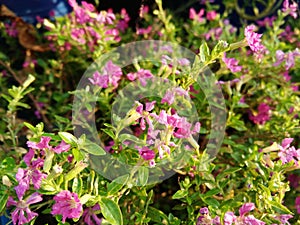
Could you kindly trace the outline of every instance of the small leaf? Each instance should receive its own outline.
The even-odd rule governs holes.
[[[91,140],[86,139],[83,144],[79,147],[82,147],[80,148],[87,152],[93,155],[97,155],[97,156],[101,155],[105,155],[106,153],[106,152],[102,147],[95,143],[90,141]]]
[[[288,208],[281,204],[275,201],[267,201],[274,209],[275,210],[279,213],[284,214],[291,214],[289,215],[293,214]]]
[[[186,190],[179,190],[173,195],[172,199],[180,199],[185,197],[188,193],[188,191]]]
[[[123,225],[123,220],[121,211],[117,203],[112,200],[108,198],[102,197],[99,203],[101,208],[102,213],[105,219],[113,225]]]
[[[68,144],[72,145],[73,146],[77,146],[77,138],[71,134],[67,132],[58,132],[58,134],[62,139],[63,140]]]
[[[36,78],[32,75],[30,73],[27,79],[26,79],[22,86],[23,86],[24,89],[28,87],[35,79]]]
[[[130,176],[126,174],[126,175],[121,176],[115,179],[110,183],[109,183],[107,187],[108,187],[108,193],[109,195],[113,195],[117,193],[127,182],[129,177]]]
[[[202,43],[204,44],[201,44],[199,51],[199,55],[202,62],[209,61],[210,59],[210,51],[208,46],[206,42]]]
[[[138,176],[137,185],[144,186],[147,184],[149,177],[149,169],[147,167],[141,166],[138,170]]]
[[[4,193],[0,195],[0,212],[2,212],[6,205],[7,201],[9,197],[7,193]]]
[[[131,141],[136,144],[144,144],[144,141],[140,139],[133,135],[129,134],[122,134],[119,136],[119,140],[122,144],[125,140]]]

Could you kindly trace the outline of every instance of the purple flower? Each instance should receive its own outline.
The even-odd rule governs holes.
[[[136,32],[137,35],[145,35],[150,34],[150,33],[152,30],[152,26],[148,26],[147,28],[138,28]]]
[[[55,153],[59,154],[63,152],[67,152],[70,148],[71,146],[63,141],[61,141],[61,143],[57,146],[52,149]]]
[[[32,160],[34,156],[35,153],[33,149],[30,149],[28,153],[25,155],[23,159],[28,168],[27,169],[19,168],[18,167],[18,171],[16,175],[16,180],[18,181],[18,185],[15,188],[15,190],[19,199],[21,199],[25,193],[29,188],[30,184],[34,184],[33,185],[36,190],[40,188],[42,180],[43,179],[47,177],[47,175],[43,173],[39,170],[43,165],[44,161],[43,160],[39,158],[35,160]]]
[[[138,70],[136,73],[129,73],[127,74],[127,78],[131,81],[133,81],[137,79],[139,80],[142,86],[146,86],[147,79],[149,79],[153,77],[153,73],[152,75],[151,71],[143,69]]]
[[[189,13],[189,17],[191,20],[195,20],[199,22],[203,22],[204,20],[205,19],[201,17],[204,15],[204,9],[201,9],[197,14],[194,8],[190,8]]]
[[[300,149],[296,150],[294,146],[290,146],[290,145],[293,140],[293,138],[286,138],[282,141],[281,145],[278,145],[279,149],[278,155],[283,164],[285,164],[291,161],[292,161],[297,165],[300,158]]]
[[[292,218],[293,218],[293,216],[288,214],[282,214],[284,215],[280,215],[275,218],[280,221],[283,225],[288,224],[289,225],[291,224],[287,221]]]
[[[230,225],[234,223],[235,221],[236,223],[236,217],[233,212],[226,212],[224,216],[224,225]]]
[[[139,153],[142,158],[146,160],[151,160],[155,158],[155,152],[147,147],[145,146],[143,147],[137,150],[139,150]]]
[[[96,20],[101,23],[108,24],[113,24],[113,22],[116,18],[114,13],[110,11],[101,11],[97,16]]]
[[[12,219],[13,224],[16,225],[16,224],[20,225],[28,223],[35,217],[39,214],[36,213],[31,211],[29,207],[32,204],[38,203],[38,202],[42,201],[42,198],[40,194],[36,192],[24,200],[21,199],[23,198],[19,198],[19,201],[15,201],[12,197],[9,198],[7,202],[7,207],[14,206],[16,206],[16,209],[11,213]]]
[[[5,26],[6,34],[7,32],[8,36],[12,37],[16,37],[18,36],[18,32],[16,28],[16,22],[12,22],[11,24],[6,23],[4,24]]]
[[[254,25],[250,25],[246,27],[244,33],[245,36],[247,41],[250,48],[254,53],[258,53],[259,54],[265,51],[265,45],[264,47],[261,43],[261,40],[262,34],[259,34],[254,32],[255,27]]]
[[[297,209],[297,213],[300,214],[300,196],[298,196],[297,198],[296,196],[295,203],[295,208]]]
[[[254,203],[245,203],[245,205],[244,203],[240,209],[239,208],[239,213],[242,218],[246,213],[247,213],[253,210],[255,207]]]
[[[258,113],[255,114],[251,113],[250,112],[249,119],[251,120],[256,124],[261,124],[261,125],[265,124],[266,121],[270,120],[270,108],[267,104],[263,103],[261,103],[258,107]]]
[[[64,223],[67,218],[73,219],[74,218],[78,218],[80,217],[83,210],[82,205],[76,193],[72,193],[68,190],[64,190],[59,193],[53,198],[56,202],[52,207],[51,215],[62,215],[62,222]]]
[[[27,141],[27,145],[29,148],[38,149],[51,149],[51,145],[50,147],[49,143],[51,139],[51,138],[46,136],[42,136],[40,140],[40,142],[36,143],[37,142]]]
[[[90,82],[95,85],[97,85],[103,88],[107,88],[110,85],[114,86],[116,89],[118,86],[118,82],[121,78],[122,74],[122,71],[120,67],[112,63],[111,59],[110,61],[108,61],[102,70],[102,71],[101,75],[97,70],[93,75],[93,78],[89,78]]]
[[[99,204],[94,205],[96,206],[90,207],[85,209],[82,216],[85,223],[85,224],[90,225],[101,225],[102,219],[101,217],[101,219],[97,217],[96,213],[100,210],[100,208]]]
[[[211,21],[215,19],[216,19],[217,15],[216,11],[214,10],[207,12],[206,16],[207,20]]]
[[[243,221],[244,223],[242,224],[249,225],[265,225],[265,222],[262,221],[257,219],[252,215],[248,215],[250,216],[245,217]]]
[[[200,208],[199,213],[203,215],[204,214],[208,214],[209,212],[208,208],[206,207],[202,207],[204,208]]]
[[[187,97],[189,96],[188,92],[183,89],[180,87],[175,87],[177,88],[168,89],[165,94],[161,101],[161,103],[166,103],[170,105],[172,105],[175,99],[175,94],[180,95],[178,96],[183,96]]]
[[[289,14],[290,15],[295,19],[296,19],[298,15],[297,12],[298,9],[298,5],[294,0],[292,4],[289,4],[289,0],[284,0],[283,7],[282,11]]]
[[[276,16],[271,16],[273,17],[267,17],[262,20],[258,21],[257,22],[258,25],[261,26],[267,26],[272,27],[273,25],[273,21],[276,20]]]
[[[230,68],[230,71],[234,73],[236,72],[240,72],[242,70],[242,66],[238,66],[238,62],[240,62],[234,58],[226,58],[226,53],[224,53],[224,55],[222,59],[223,61],[226,65],[229,70]]]

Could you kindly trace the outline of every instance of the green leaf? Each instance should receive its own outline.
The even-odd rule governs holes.
[[[107,187],[108,187],[108,193],[109,195],[113,195],[117,193],[127,182],[129,177],[130,176],[126,174],[126,175],[121,176],[115,179],[110,183],[109,183]]]
[[[180,199],[185,197],[188,193],[188,191],[186,190],[179,190],[173,195],[172,199]]]
[[[121,143],[125,141],[126,140],[132,141],[133,143],[138,144],[145,144],[143,140],[140,139],[133,135],[129,134],[122,134],[119,136],[119,140]]]
[[[138,170],[138,178],[137,185],[144,186],[147,184],[149,177],[149,169],[147,167],[141,166]]]
[[[209,61],[210,59],[210,51],[208,46],[206,42],[202,43],[204,44],[201,44],[199,51],[199,55],[202,62]]]
[[[7,201],[9,197],[10,196],[6,193],[4,193],[0,195],[0,212],[2,212],[6,205]]]
[[[203,196],[205,198],[211,197],[215,195],[220,193],[220,190],[218,188],[214,188],[206,192]]]
[[[47,149],[44,151],[46,152],[46,156],[43,167],[43,170],[47,173],[49,172],[52,166],[53,156],[54,158],[54,152]]]
[[[29,129],[34,132],[36,131],[36,128],[32,125],[26,122],[23,122],[24,125]]]
[[[78,176],[73,179],[72,188],[72,192],[74,192],[78,194],[78,196],[81,196],[82,192],[83,184],[82,178],[79,176]]]
[[[115,136],[112,130],[108,129],[100,129],[103,131],[113,139],[115,139]]]
[[[221,173],[217,175],[216,180],[217,181],[221,180],[223,178],[228,175],[230,175],[242,169],[238,167],[233,167],[228,169],[227,169],[222,172]]]
[[[279,213],[284,214],[293,214],[288,208],[281,204],[275,201],[271,201],[267,200],[268,204],[270,204],[274,209],[276,211]]]
[[[95,143],[90,141],[91,140],[86,139],[82,144],[81,146],[80,144],[80,148],[89,153],[93,155],[97,155],[97,156],[101,155],[105,155],[106,153],[106,152],[102,147]]]
[[[123,220],[121,211],[117,203],[112,200],[108,198],[102,197],[99,203],[101,208],[102,213],[105,219],[113,225],[123,225]]]
[[[77,138],[73,135],[67,132],[58,132],[58,134],[62,139],[63,140],[68,144],[72,145],[73,146],[77,146]]]
[[[77,162],[83,160],[84,158],[84,153],[79,150],[80,149],[74,148],[72,149],[72,153],[74,157]]]

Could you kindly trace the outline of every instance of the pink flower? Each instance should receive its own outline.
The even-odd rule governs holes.
[[[12,219],[13,224],[16,225],[16,224],[21,225],[28,223],[32,220],[39,214],[36,213],[31,211],[29,207],[32,204],[38,203],[38,202],[42,201],[42,198],[40,194],[36,192],[24,200],[21,199],[23,198],[19,198],[19,201],[15,201],[12,197],[9,198],[7,202],[7,207],[14,206],[16,206],[16,209],[11,213]]]
[[[294,146],[289,147],[291,146],[290,145],[293,140],[293,138],[286,138],[282,141],[281,145],[278,145],[279,149],[278,156],[279,156],[282,163],[283,164],[285,164],[292,161],[297,165],[298,165],[298,161],[300,160],[300,149],[296,150]]]
[[[38,143],[30,141],[27,141],[27,146],[33,149],[35,149],[42,150],[47,149],[56,153],[59,154],[63,152],[65,152],[69,150],[71,146],[63,141],[57,146],[53,148],[53,147],[49,145],[51,138],[46,136],[42,136],[40,142]]]
[[[39,170],[43,165],[44,161],[43,160],[39,158],[33,161],[32,159],[33,159],[35,153],[33,149],[30,149],[28,153],[25,155],[23,159],[28,168],[24,169],[22,168],[18,168],[18,171],[16,175],[16,180],[18,181],[18,185],[15,188],[18,197],[20,200],[28,189],[29,191],[30,184],[34,184],[33,185],[36,190],[40,188],[42,180],[43,179],[47,177],[47,175],[43,173]]]
[[[191,20],[195,20],[199,22],[203,22],[204,20],[205,19],[201,17],[204,15],[204,9],[201,9],[197,14],[194,8],[190,8],[189,13],[189,17]]]
[[[223,61],[226,65],[229,70],[230,68],[230,71],[234,73],[236,72],[240,72],[242,70],[242,66],[238,66],[238,62],[240,62],[234,58],[226,58],[226,53],[224,53],[224,55],[222,59]]]
[[[152,30],[152,26],[148,26],[147,28],[138,28],[136,32],[137,35],[145,35],[150,34],[150,33]]]
[[[289,5],[289,0],[284,0],[283,7],[282,11],[289,14],[290,15],[295,19],[296,19],[298,15],[297,12],[298,8],[298,4],[294,1],[291,1],[294,3],[290,4]]]
[[[101,11],[98,15],[96,19],[98,22],[106,24],[113,24],[113,22],[116,18],[114,13],[109,11],[107,12],[105,11]]]
[[[276,16],[271,16],[273,17],[267,17],[262,20],[258,21],[257,22],[258,25],[261,26],[267,26],[272,27],[273,25],[273,21],[276,20]]]
[[[243,221],[245,225],[265,225],[265,222],[262,221],[257,219],[252,215],[248,215],[250,216],[245,217]]]
[[[71,31],[71,38],[78,42],[78,43],[82,44],[82,45],[86,43],[85,35],[85,31],[84,28],[73,28]]]
[[[155,158],[155,152],[147,147],[145,146],[143,147],[138,149],[139,151],[140,156],[144,159],[147,160],[151,160]]]
[[[57,146],[52,149],[55,153],[59,154],[63,152],[67,152],[70,148],[71,147],[68,143],[67,145],[64,141],[60,141],[62,142]]]
[[[215,10],[213,10],[208,12],[207,12],[206,16],[207,20],[212,21],[213,19],[214,21],[217,16],[217,14]]]
[[[96,205],[91,208],[91,207],[85,209],[82,216],[85,223],[85,224],[90,225],[101,225],[102,219],[98,218],[96,214],[96,212],[100,210],[100,208],[99,204],[96,204]]]
[[[258,107],[258,113],[255,114],[251,113],[250,113],[249,117],[255,124],[259,124],[263,125],[266,121],[270,120],[270,108],[267,104],[263,103],[261,103]]]
[[[8,36],[12,37],[16,37],[18,36],[18,32],[16,28],[16,22],[12,22],[11,24],[6,23],[4,24],[6,32],[8,35]]]
[[[103,88],[107,88],[110,85],[114,86],[116,89],[118,86],[118,82],[121,78],[122,74],[122,71],[120,67],[112,63],[111,59],[110,61],[108,61],[102,70],[101,74],[97,71],[93,74],[93,78],[89,78],[90,82],[95,85],[97,85]]]
[[[67,218],[73,219],[74,218],[78,218],[80,217],[83,210],[82,205],[76,193],[72,193],[68,190],[64,190],[59,193],[53,198],[56,202],[52,207],[51,215],[62,215],[62,222],[64,223]]]
[[[146,86],[147,80],[148,79],[152,78],[153,77],[153,73],[152,75],[151,71],[143,69],[138,70],[136,73],[129,73],[127,74],[127,78],[131,81],[133,81],[137,79],[138,79],[142,86]]]
[[[184,90],[180,87],[175,87],[177,88],[174,88],[167,90],[164,96],[161,101],[161,103],[166,103],[170,105],[172,105],[175,99],[175,94],[181,96],[189,97],[187,96],[189,96],[188,92]]]
[[[233,212],[226,212],[224,216],[224,225],[231,225],[236,222],[236,217]]]
[[[245,36],[249,46],[254,53],[261,53],[265,51],[265,45],[264,47],[261,43],[261,40],[262,34],[259,34],[254,32],[255,27],[254,25],[250,25],[246,27],[244,33]]]
[[[297,210],[297,213],[300,214],[300,196],[298,196],[297,198],[296,196],[295,202],[295,206]]]
[[[254,208],[255,210],[255,206],[254,203],[253,203],[249,202],[251,203],[246,203],[241,206],[239,210],[239,213],[242,218],[246,213],[247,213],[253,210]]]
[[[293,218],[293,216],[288,214],[282,214],[284,215],[280,215],[275,218],[278,219],[282,224],[283,225],[288,224],[289,225],[291,224],[287,221],[292,218]]]

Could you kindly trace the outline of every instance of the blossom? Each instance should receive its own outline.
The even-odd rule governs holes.
[[[252,215],[248,215],[250,216],[245,217],[243,221],[245,225],[265,225],[265,222],[262,221],[257,219]]]
[[[93,78],[89,78],[89,81],[93,84],[99,86],[103,88],[107,88],[110,85],[114,86],[116,89],[118,86],[118,82],[121,78],[122,74],[122,71],[120,67],[114,64],[113,64],[111,60],[109,60],[103,68],[101,73],[97,71],[93,74]]]
[[[144,159],[147,160],[151,160],[155,158],[155,152],[147,147],[145,146],[141,147],[143,148],[138,148],[140,156]]]
[[[266,17],[262,20],[256,21],[259,26],[267,26],[272,27],[273,25],[273,21],[276,20],[276,16],[271,16],[273,17]]]
[[[243,216],[247,213],[253,210],[255,207],[254,203],[250,203],[252,202],[243,204],[239,210],[240,217],[241,216]]]
[[[130,81],[134,81],[134,80],[138,79],[142,86],[146,86],[147,80],[148,79],[152,78],[153,77],[153,73],[152,75],[151,71],[143,69],[139,69],[136,73],[129,73],[126,75],[127,77]]]
[[[145,35],[149,34],[152,30],[152,26],[148,26],[147,28],[138,28],[136,32],[137,35]]]
[[[20,225],[28,223],[35,217],[39,214],[36,213],[31,211],[29,207],[32,204],[38,203],[38,202],[42,201],[42,198],[40,194],[36,192],[24,200],[21,198],[19,198],[19,201],[16,201],[11,197],[10,196],[7,202],[7,207],[14,206],[16,206],[16,209],[11,213],[12,219],[13,224],[16,225],[16,224]]]
[[[251,113],[250,112],[249,119],[252,120],[255,124],[259,124],[263,125],[266,121],[270,120],[270,107],[265,103],[261,103],[258,107],[258,113],[255,114]]]
[[[246,27],[244,33],[245,36],[249,46],[251,50],[255,53],[262,53],[265,49],[265,45],[264,47],[261,43],[261,40],[262,34],[259,34],[254,32],[255,27],[254,25],[250,25]]]
[[[47,149],[56,153],[59,154],[63,152],[65,152],[69,150],[71,146],[63,141],[57,146],[53,148],[53,147],[49,145],[51,138],[46,136],[42,136],[40,140],[40,142],[36,143],[37,142],[27,141],[27,146],[30,148],[34,149],[43,150]]]
[[[4,24],[5,26],[6,34],[7,32],[8,36],[13,37],[17,37],[18,35],[18,30],[16,29],[17,25],[16,22],[12,22],[11,24],[6,23]]]
[[[34,184],[33,185],[36,190],[40,188],[42,180],[43,179],[47,177],[47,175],[43,173],[39,170],[43,165],[44,161],[43,160],[39,158],[35,160],[32,160],[34,156],[35,153],[33,149],[30,149],[28,153],[25,155],[23,159],[28,168],[24,169],[22,168],[18,168],[18,172],[16,174],[16,180],[18,181],[18,185],[15,188],[15,190],[19,199],[23,198],[22,197],[29,188],[30,184]]]
[[[211,21],[216,19],[217,15],[216,11],[214,10],[207,12],[206,16],[207,20],[210,20]]]
[[[295,208],[297,209],[297,213],[300,214],[300,196],[298,196],[297,198],[296,196],[295,203]]]
[[[224,225],[229,225],[233,224],[236,220],[236,217],[233,212],[226,212],[224,216]]]
[[[279,149],[278,156],[279,156],[281,161],[282,161],[282,164],[285,164],[292,161],[297,165],[298,165],[298,161],[300,160],[300,149],[296,150],[294,146],[290,146],[290,145],[293,140],[293,138],[285,138],[279,146],[278,144]]]
[[[64,223],[67,218],[73,219],[74,218],[78,218],[80,217],[83,210],[82,205],[76,193],[71,193],[71,192],[67,190],[63,190],[55,196],[52,198],[56,201],[52,208],[51,214],[54,215],[62,215],[62,222]]]
[[[283,225],[286,224],[290,225],[291,224],[287,221],[292,218],[293,218],[293,216],[288,214],[283,214],[276,217],[276,219],[280,221]]]
[[[236,72],[240,72],[242,70],[242,66],[238,66],[238,62],[240,62],[234,58],[226,58],[226,53],[224,53],[224,55],[222,59],[223,61],[226,65],[229,70],[230,68],[230,71],[234,73]]]
[[[138,107],[137,105],[136,111],[139,115],[140,113],[140,126],[143,131],[144,129],[145,131],[146,127],[145,121],[146,121],[148,125],[150,130],[153,130],[153,125],[149,117],[149,116],[153,115],[149,113],[149,112],[154,109],[154,104],[155,106],[156,101],[151,101],[153,102],[147,102],[145,105],[145,110],[143,110],[143,105],[138,102]]]
[[[189,96],[188,92],[183,89],[180,87],[175,87],[177,88],[168,89],[165,94],[161,101],[161,103],[167,103],[168,105],[172,105],[175,99],[175,94],[180,95],[178,96],[183,96],[187,97]]]
[[[194,8],[190,8],[189,13],[189,17],[191,20],[195,20],[199,22],[203,22],[204,20],[205,19],[201,17],[204,15],[204,9],[202,9],[197,13]]]
[[[85,224],[90,225],[101,225],[102,219],[98,218],[96,214],[96,212],[100,210],[100,208],[99,204],[94,205],[93,207],[89,207],[85,209],[82,216],[85,223]]]
[[[295,63],[295,58],[300,56],[300,53],[298,49],[297,48],[293,51],[291,51],[287,53],[285,53],[281,50],[277,50],[276,53],[276,62],[272,65],[277,66],[278,66],[284,62],[285,60],[285,69],[288,70],[293,67],[294,67]]]
[[[96,20],[101,23],[108,24],[113,24],[113,22],[116,18],[114,13],[110,11],[101,11],[97,16]]]
[[[295,19],[296,19],[298,15],[297,16],[298,5],[294,0],[292,4],[289,4],[289,0],[284,0],[283,4],[283,8],[282,11],[289,14],[290,15]]]

